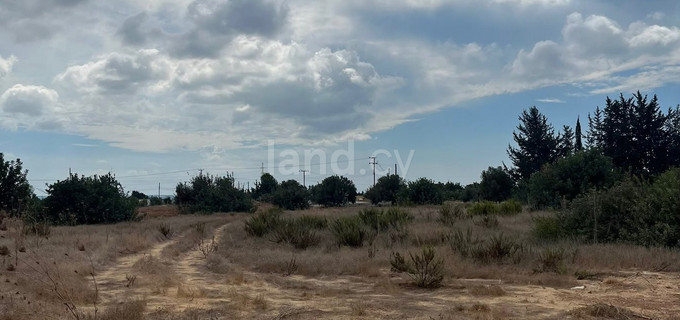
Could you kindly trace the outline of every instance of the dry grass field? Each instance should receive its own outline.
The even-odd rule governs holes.
[[[111,225],[52,227],[48,235],[23,234],[20,221],[5,219],[0,227],[0,320],[19,319],[426,319],[680,319],[680,256],[677,250],[610,244],[588,245],[568,242],[544,243],[532,236],[533,218],[551,213],[529,212],[493,219],[467,218],[441,223],[439,206],[404,207],[413,218],[403,230],[390,229],[371,234],[362,247],[339,246],[329,227],[315,231],[313,245],[303,250],[284,243],[277,243],[272,235],[257,237],[249,235],[243,226],[253,214],[178,215],[174,207],[147,208],[143,221]],[[443,280],[439,288],[428,289],[417,287],[408,275],[391,270],[391,262],[394,252],[408,258],[410,253],[417,255],[425,245],[432,247],[441,261]],[[284,212],[283,217],[321,216],[331,223],[340,217],[356,215],[362,207],[346,207]],[[478,252],[483,248],[491,252],[483,257]]]

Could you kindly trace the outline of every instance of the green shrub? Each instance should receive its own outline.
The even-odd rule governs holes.
[[[501,234],[500,235],[491,237],[488,242],[478,245],[472,252],[472,256],[477,262],[487,263],[494,262],[499,264],[504,262],[509,259],[513,259],[511,260],[518,263],[524,250],[524,246],[516,241]]]
[[[232,175],[222,176],[214,176],[201,173],[191,179],[190,183],[179,183],[176,187],[176,202],[184,212],[194,213],[199,212],[209,213],[218,212],[248,212],[253,208],[253,204],[249,194],[235,186],[235,181]]]
[[[276,229],[281,223],[282,219],[281,215],[283,210],[276,208],[272,208],[270,209],[256,214],[250,218],[245,222],[245,230],[249,235],[258,237],[262,237],[267,234]]]
[[[560,239],[565,234],[560,224],[560,219],[556,216],[544,216],[542,217],[536,217],[534,220],[534,224],[532,232],[534,235],[536,237],[543,240],[550,240],[552,241]]]
[[[481,215],[498,214],[499,212],[499,208],[495,203],[487,201],[483,201],[481,202],[477,202],[471,205],[468,209],[468,213],[471,215]]]
[[[500,203],[498,206],[499,213],[503,215],[512,215],[521,213],[523,211],[522,204],[515,200],[511,199]]]
[[[374,208],[367,208],[359,211],[358,217],[362,220],[363,224],[372,229],[373,231],[378,232],[386,231],[389,226],[388,222],[384,218],[382,210]]]
[[[460,230],[455,230],[445,236],[446,240],[448,241],[449,245],[454,252],[456,252],[463,257],[466,258],[471,256],[474,249],[481,241],[477,237],[473,235],[472,230],[469,228],[464,232]]]
[[[275,191],[271,195],[271,200],[273,204],[285,209],[290,210],[304,209],[309,208],[309,201],[310,199],[308,190],[303,186],[294,180],[288,180],[282,182]]]
[[[312,229],[322,230],[328,228],[328,222],[326,218],[321,216],[320,216],[303,215],[295,219],[298,223]]]
[[[336,219],[331,225],[331,230],[339,246],[361,247],[367,234],[361,219],[359,216],[347,216]]]
[[[307,224],[302,220],[296,219],[285,219],[280,221],[273,231],[273,240],[278,243],[282,242],[293,245],[296,249],[305,249],[311,246],[318,244],[319,238],[311,225]]]
[[[453,225],[457,220],[466,218],[467,214],[465,210],[464,205],[459,203],[446,202],[439,208],[439,214],[438,221],[446,225]]]
[[[387,209],[383,214],[383,219],[387,224],[387,225],[395,230],[401,231],[405,229],[408,224],[414,219],[409,213],[409,212],[405,210],[400,208],[393,207]]]
[[[402,272],[406,272],[412,279],[417,286],[424,288],[438,288],[443,280],[443,261],[440,259],[436,259],[436,252],[432,247],[427,246],[422,249],[422,254],[413,254],[409,252],[411,262],[407,262],[398,252],[393,254],[390,262],[393,271]]]

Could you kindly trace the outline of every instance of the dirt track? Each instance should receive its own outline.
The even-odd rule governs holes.
[[[626,308],[648,319],[667,319],[680,313],[680,275],[673,273],[634,272],[603,275],[595,280],[579,280],[583,288],[573,289],[557,289],[539,286],[506,284],[499,280],[465,279],[453,279],[446,282],[444,287],[436,290],[424,290],[411,287],[406,279],[385,269],[383,277],[366,279],[355,277],[311,278],[297,275],[263,274],[252,272],[230,261],[228,274],[216,274],[206,269],[206,258],[198,249],[192,249],[176,258],[162,258],[163,250],[176,242],[185,240],[183,235],[165,241],[144,252],[120,258],[115,265],[97,274],[99,287],[100,307],[114,306],[124,301],[143,299],[147,304],[147,312],[154,314],[178,314],[189,311],[196,312],[212,319],[250,318],[267,319],[340,319],[369,318],[398,319],[469,319],[557,319],[572,318],[569,312],[578,308],[599,303]],[[144,259],[153,259],[165,267],[160,274],[148,273],[139,274],[139,266],[145,263]],[[228,223],[214,229],[214,239],[220,239]],[[137,275],[135,282],[128,287],[127,275]],[[493,294],[493,288],[502,290],[497,294]]]

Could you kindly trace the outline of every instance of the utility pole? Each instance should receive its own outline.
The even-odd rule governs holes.
[[[158,186],[158,197],[160,200],[161,196],[161,183],[159,183]]]
[[[375,165],[377,164],[375,156],[370,156],[369,159],[370,159],[369,164],[373,165],[373,185],[375,188],[376,180],[376,174]]]
[[[261,175],[265,174],[264,173],[264,164],[262,161],[261,166]]]
[[[300,171],[303,175],[303,185],[306,189],[306,173],[310,171],[308,170],[300,170]]]
[[[394,169],[394,174],[397,175],[398,175],[397,170],[397,165],[395,162]]]

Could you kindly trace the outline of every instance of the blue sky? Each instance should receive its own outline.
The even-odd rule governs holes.
[[[38,195],[44,195],[45,184],[67,177],[68,170],[87,175],[114,172],[126,189],[156,194],[160,182],[162,194],[171,194],[178,182],[187,180],[200,169],[217,175],[232,171],[238,182],[252,186],[260,174],[262,165],[279,179],[301,179],[300,169],[308,169],[307,185],[334,173],[347,174],[362,191],[373,182],[368,157],[377,154],[379,176],[400,163],[399,171],[410,180],[423,176],[439,181],[474,182],[485,168],[509,163],[505,152],[521,111],[535,104],[556,127],[573,126],[579,115],[585,128],[587,115],[607,97],[639,91],[658,95],[664,108],[680,104],[680,3],[673,1],[476,0],[320,0],[163,0],[106,2],[87,0],[0,0],[0,151],[10,158],[21,158]]]

